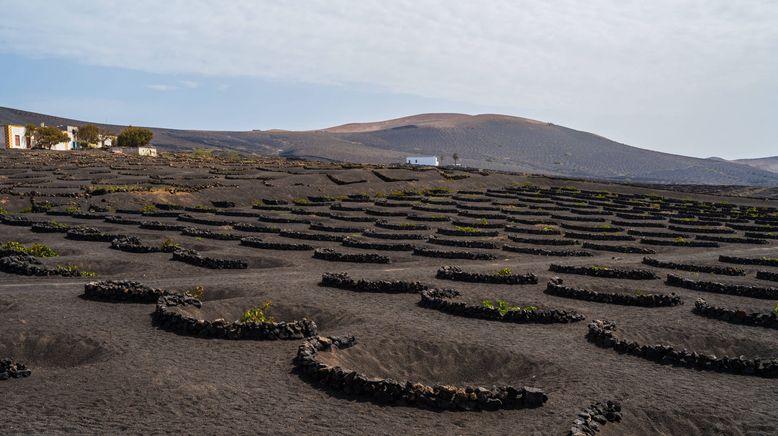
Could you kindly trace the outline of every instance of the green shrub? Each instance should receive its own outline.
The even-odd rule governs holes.
[[[489,223],[488,219],[484,218],[483,217],[480,221],[479,219],[479,224],[482,225],[488,225]]]
[[[601,265],[595,265],[591,267],[592,270],[597,271],[602,271],[609,270],[611,269],[607,266]]]
[[[500,277],[507,277],[512,275],[512,272],[510,268],[509,267],[505,267],[500,269],[493,275]]]
[[[32,213],[32,207],[26,207],[20,210],[19,209],[19,213],[25,214],[30,213]]]
[[[97,275],[95,272],[87,271],[80,271],[80,266],[73,264],[58,264],[55,268],[57,272],[66,272],[70,273],[75,272],[81,277],[94,277]]]
[[[144,213],[153,213],[158,211],[158,209],[155,205],[151,204],[147,205],[146,205],[140,210]]]
[[[202,159],[208,159],[213,158],[213,151],[212,149],[202,148],[197,148],[191,151],[191,153],[192,157]]]
[[[68,207],[64,209],[64,212],[71,215],[73,214],[80,213],[81,209],[77,206],[68,206]]]
[[[164,240],[163,241],[160,246],[161,250],[166,252],[169,251],[173,251],[181,247],[180,246],[180,245],[172,239],[168,238]]]
[[[551,232],[556,230],[556,228],[552,226],[548,225],[543,225],[545,226],[542,226],[541,230],[545,232]]]
[[[764,256],[760,258],[763,259],[761,260],[772,262],[778,262],[778,257],[770,257]]]
[[[504,300],[496,300],[493,302],[488,299],[482,301],[482,307],[490,309],[496,310],[503,316],[509,312],[516,311],[536,311],[538,308],[532,305],[524,307],[516,306],[511,306]]]
[[[481,231],[478,229],[473,227],[467,226],[457,226],[456,229],[457,230],[461,232],[470,233],[478,233]]]
[[[311,203],[311,201],[309,199],[300,197],[301,198],[296,198],[292,200],[293,203],[297,205],[310,205]]]
[[[192,289],[188,289],[183,292],[183,295],[200,300],[203,298],[205,291],[203,287],[201,286],[196,286],[196,287]]]
[[[240,322],[245,323],[261,323],[274,322],[272,317],[269,317],[267,314],[271,306],[272,302],[268,299],[263,305],[252,309],[250,309],[244,312],[240,319]]]
[[[45,245],[46,244],[35,243],[28,247],[26,247],[18,241],[11,241],[1,245],[0,248],[27,254],[37,257],[53,257],[58,256],[58,253],[53,249]]]

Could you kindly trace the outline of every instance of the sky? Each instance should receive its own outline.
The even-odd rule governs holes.
[[[643,1],[501,0],[228,0],[102,1],[0,0],[4,18],[0,22],[0,105],[94,122],[208,130],[290,129],[308,130],[361,121],[374,121],[427,112],[498,113],[536,119],[594,133],[637,147],[699,157],[747,158],[778,155],[778,1],[662,0]]]

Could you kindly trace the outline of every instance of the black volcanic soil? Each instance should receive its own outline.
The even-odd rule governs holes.
[[[695,279],[775,287],[775,283],[754,279],[755,271],[772,268],[745,266],[746,276],[734,277],[660,269],[641,264],[642,255],[592,251],[594,257],[570,258],[535,256],[499,250],[473,250],[497,254],[495,261],[455,260],[415,256],[406,251],[381,251],[342,247],[340,243],[289,239],[276,234],[242,232],[231,228],[177,221],[175,217],[143,217],[116,209],[141,209],[155,203],[212,207],[211,201],[235,201],[233,211],[266,215],[303,217],[332,226],[373,227],[370,223],[252,208],[252,202],[265,198],[290,201],[308,196],[385,195],[405,189],[445,188],[450,192],[500,190],[529,181],[555,202],[597,204],[573,190],[549,191],[548,187],[574,186],[582,191],[607,191],[614,198],[648,201],[647,193],[666,196],[668,214],[695,210],[701,215],[712,209],[677,192],[631,186],[492,173],[461,173],[470,177],[451,181],[435,170],[381,169],[392,177],[419,179],[412,182],[384,182],[364,168],[280,160],[247,160],[243,162],[164,155],[157,159],[108,156],[102,153],[0,153],[0,188],[7,213],[34,219],[95,227],[107,232],[138,236],[146,245],[158,245],[168,237],[209,257],[247,260],[248,270],[210,270],[171,260],[170,253],[133,254],[109,248],[111,243],[68,240],[62,233],[32,233],[29,226],[0,225],[0,242],[45,243],[62,255],[42,260],[46,265],[73,264],[98,275],[92,278],[32,277],[0,273],[0,357],[13,357],[33,370],[31,378],[1,381],[0,426],[4,434],[220,433],[225,434],[566,434],[578,411],[597,401],[612,399],[622,402],[624,421],[604,426],[603,435],[705,434],[766,435],[778,433],[778,399],[775,379],[707,372],[662,365],[595,346],[586,340],[587,323],[597,318],[615,321],[620,336],[646,344],[661,343],[717,355],[778,358],[778,330],[730,324],[692,314],[693,301],[700,296],[715,305],[768,313],[777,302],[668,287],[660,280],[619,280],[548,272],[551,263],[649,269],[663,278],[668,272]],[[102,303],[79,298],[87,281],[129,279],[172,291],[204,287],[204,309],[190,312],[205,319],[237,320],[244,310],[272,300],[270,315],[279,320],[313,318],[323,335],[356,335],[357,346],[320,357],[323,361],[374,376],[425,383],[534,386],[544,390],[550,399],[542,408],[488,412],[435,412],[409,407],[385,406],[360,398],[319,389],[292,372],[298,341],[232,341],[182,336],[152,327],[150,315],[155,305]],[[460,317],[417,306],[419,295],[366,293],[317,286],[324,272],[348,272],[353,278],[405,280],[458,289],[469,303],[498,298],[514,304],[574,310],[585,315],[588,320],[570,324],[515,324]],[[90,219],[21,212],[30,205],[30,190],[36,204],[107,208],[108,214],[186,225],[280,242],[308,244],[349,253],[378,253],[391,257],[391,264],[340,263],[313,259],[311,251],[264,250],[239,245],[238,241],[213,240]],[[611,305],[545,295],[546,280],[557,274],[568,286],[614,292],[676,293],[685,300],[682,306],[653,308]],[[715,265],[719,254],[753,257],[778,257],[778,239],[765,245],[723,244],[718,249],[654,247],[660,260]],[[435,273],[442,265],[457,265],[468,271],[493,272],[508,266],[514,274],[533,273],[540,279],[537,285],[496,285],[436,280]],[[773,214],[778,203],[704,193],[693,198],[698,201],[721,201]],[[306,224],[259,223],[256,218],[180,210],[198,217],[266,225],[313,234]],[[86,195],[95,185],[140,186],[151,191]],[[491,203],[517,202],[521,211],[537,211],[525,197],[487,197]],[[370,217],[362,212],[331,210],[327,204],[300,208],[342,216]],[[433,215],[405,207],[380,207],[371,202],[343,205]],[[337,185],[326,174],[348,174],[348,180],[366,179],[364,183]],[[409,240],[417,246],[449,251],[468,250]],[[430,222],[431,230],[411,232],[432,235],[437,227],[454,228],[448,222]],[[497,238],[459,238],[511,243],[501,228]],[[239,173],[273,180],[227,178]],[[399,217],[387,217],[391,223],[419,223]],[[642,246],[637,240],[610,244]],[[410,233],[378,227],[381,233]],[[491,204],[456,200],[463,205]]]

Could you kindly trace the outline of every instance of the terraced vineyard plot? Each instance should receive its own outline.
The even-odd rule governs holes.
[[[501,173],[472,173],[453,168],[445,172],[252,158],[242,161],[164,154],[156,160],[85,153],[55,155],[0,153],[0,182],[6,212],[0,219],[0,245],[15,252],[0,251],[0,358],[22,363],[29,376],[0,380],[6,400],[0,408],[8,428],[30,430],[29,422],[47,422],[46,432],[115,433],[118,425],[127,432],[241,433],[262,423],[259,433],[346,433],[352,424],[381,433],[510,434],[561,434],[607,421],[604,431],[622,434],[683,431],[687,434],[774,433],[778,407],[774,395],[776,294],[771,261],[778,252],[778,240],[770,237],[778,212],[775,202],[701,195],[691,199],[669,190]],[[104,416],[84,415],[95,403],[113,405],[116,391],[130,407],[113,408]],[[40,257],[13,249],[49,246],[58,256]],[[43,407],[19,414],[15,406],[35,403]]]

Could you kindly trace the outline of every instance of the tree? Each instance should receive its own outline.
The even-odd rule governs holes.
[[[89,124],[81,126],[78,130],[78,138],[80,143],[84,145],[97,144],[99,141],[99,130],[96,125]]]
[[[458,163],[459,157],[458,153],[454,153],[452,157],[454,161],[454,164],[457,165]]]
[[[140,147],[148,145],[153,137],[153,132],[149,129],[131,126],[126,128],[118,135],[117,142],[117,146],[124,147]]]
[[[55,127],[46,126],[45,127],[36,128],[35,135],[36,145],[41,148],[49,149],[56,144],[63,142],[68,142],[70,139],[67,133]]]
[[[26,143],[28,148],[33,148],[33,147],[32,143],[35,132],[37,128],[34,124],[27,124],[25,127],[25,135]]]

